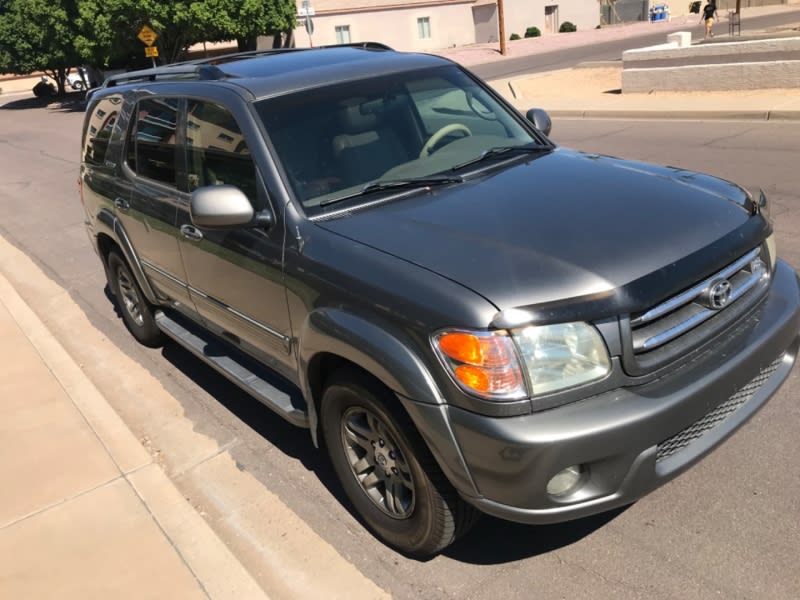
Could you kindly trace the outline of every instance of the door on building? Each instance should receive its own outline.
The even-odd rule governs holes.
[[[498,31],[497,6],[494,4],[484,4],[472,7],[473,18],[475,30],[475,43],[490,43],[498,41]]]
[[[545,7],[545,33],[556,33],[558,30],[558,5],[549,5]]]

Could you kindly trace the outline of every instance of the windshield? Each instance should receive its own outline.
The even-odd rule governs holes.
[[[419,188],[430,186],[430,175],[453,175],[454,171],[471,164],[472,169],[484,167],[479,157],[496,156],[497,161],[519,155],[513,152],[492,154],[491,149],[546,145],[547,140],[535,138],[516,116],[495,100],[490,94],[455,65],[395,74],[308,90],[258,102],[256,107],[295,195],[310,214],[340,200],[357,201],[364,196],[393,190],[397,185],[369,185],[384,182],[401,182],[406,190],[419,180]],[[459,178],[439,179],[438,183],[458,184]]]

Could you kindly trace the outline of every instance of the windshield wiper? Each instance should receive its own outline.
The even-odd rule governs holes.
[[[552,146],[538,145],[529,145],[507,146],[500,146],[494,147],[484,150],[481,154],[474,158],[456,165],[450,169],[455,171],[471,165],[475,164],[510,153],[517,153],[536,154],[549,152],[553,150]]]
[[[433,186],[454,183],[460,183],[464,181],[463,177],[459,175],[436,175],[430,176],[392,180],[378,180],[365,184],[359,191],[339,197],[328,199],[320,202],[319,206],[325,206],[356,197],[366,195],[374,192],[395,189],[402,189],[407,188],[412,190],[423,189]]]

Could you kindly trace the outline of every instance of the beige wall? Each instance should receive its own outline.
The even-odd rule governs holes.
[[[420,51],[431,50],[474,43],[474,25],[472,21],[471,3],[453,5],[404,8],[390,10],[376,10],[372,12],[356,12],[344,14],[324,15],[317,14],[313,19],[314,23],[313,46],[337,44],[335,26],[349,25],[351,42],[375,41],[383,43],[397,50],[408,51]],[[419,40],[417,18],[429,17],[431,38]],[[300,19],[300,26],[295,31],[295,39],[297,47],[309,47],[309,38]]]
[[[313,17],[314,31],[312,38],[314,46],[337,44],[335,26],[349,25],[351,42],[375,41],[383,43],[397,50],[410,51],[424,51],[471,44],[476,42],[472,8],[474,1],[444,5],[398,7],[381,10],[376,7],[371,11],[335,12],[328,10]],[[536,25],[544,34],[545,28],[545,6],[558,5],[558,21],[556,28],[565,21],[572,21],[580,30],[593,29],[599,24],[599,6],[597,0],[504,0],[506,37],[514,33],[523,36],[527,27]],[[300,16],[299,26],[295,31],[295,42],[298,47],[309,47],[309,39]],[[431,38],[419,40],[417,18],[429,17]],[[482,43],[489,40],[476,40]]]
[[[525,31],[528,27],[535,26],[545,35],[545,6],[558,5],[558,21],[556,25],[556,32],[561,23],[569,21],[576,25],[579,31],[596,28],[600,21],[600,12],[597,0],[505,0],[504,4],[506,24],[505,28],[507,37],[514,33],[524,37]]]

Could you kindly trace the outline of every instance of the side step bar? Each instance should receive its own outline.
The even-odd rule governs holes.
[[[288,393],[279,389],[265,379],[272,373],[265,367],[261,367],[252,359],[207,331],[192,325],[186,318],[174,317],[158,310],[155,318],[157,326],[168,336],[210,366],[295,426],[309,428],[309,419],[302,399],[297,393],[295,398]],[[304,405],[300,409],[297,404]]]

